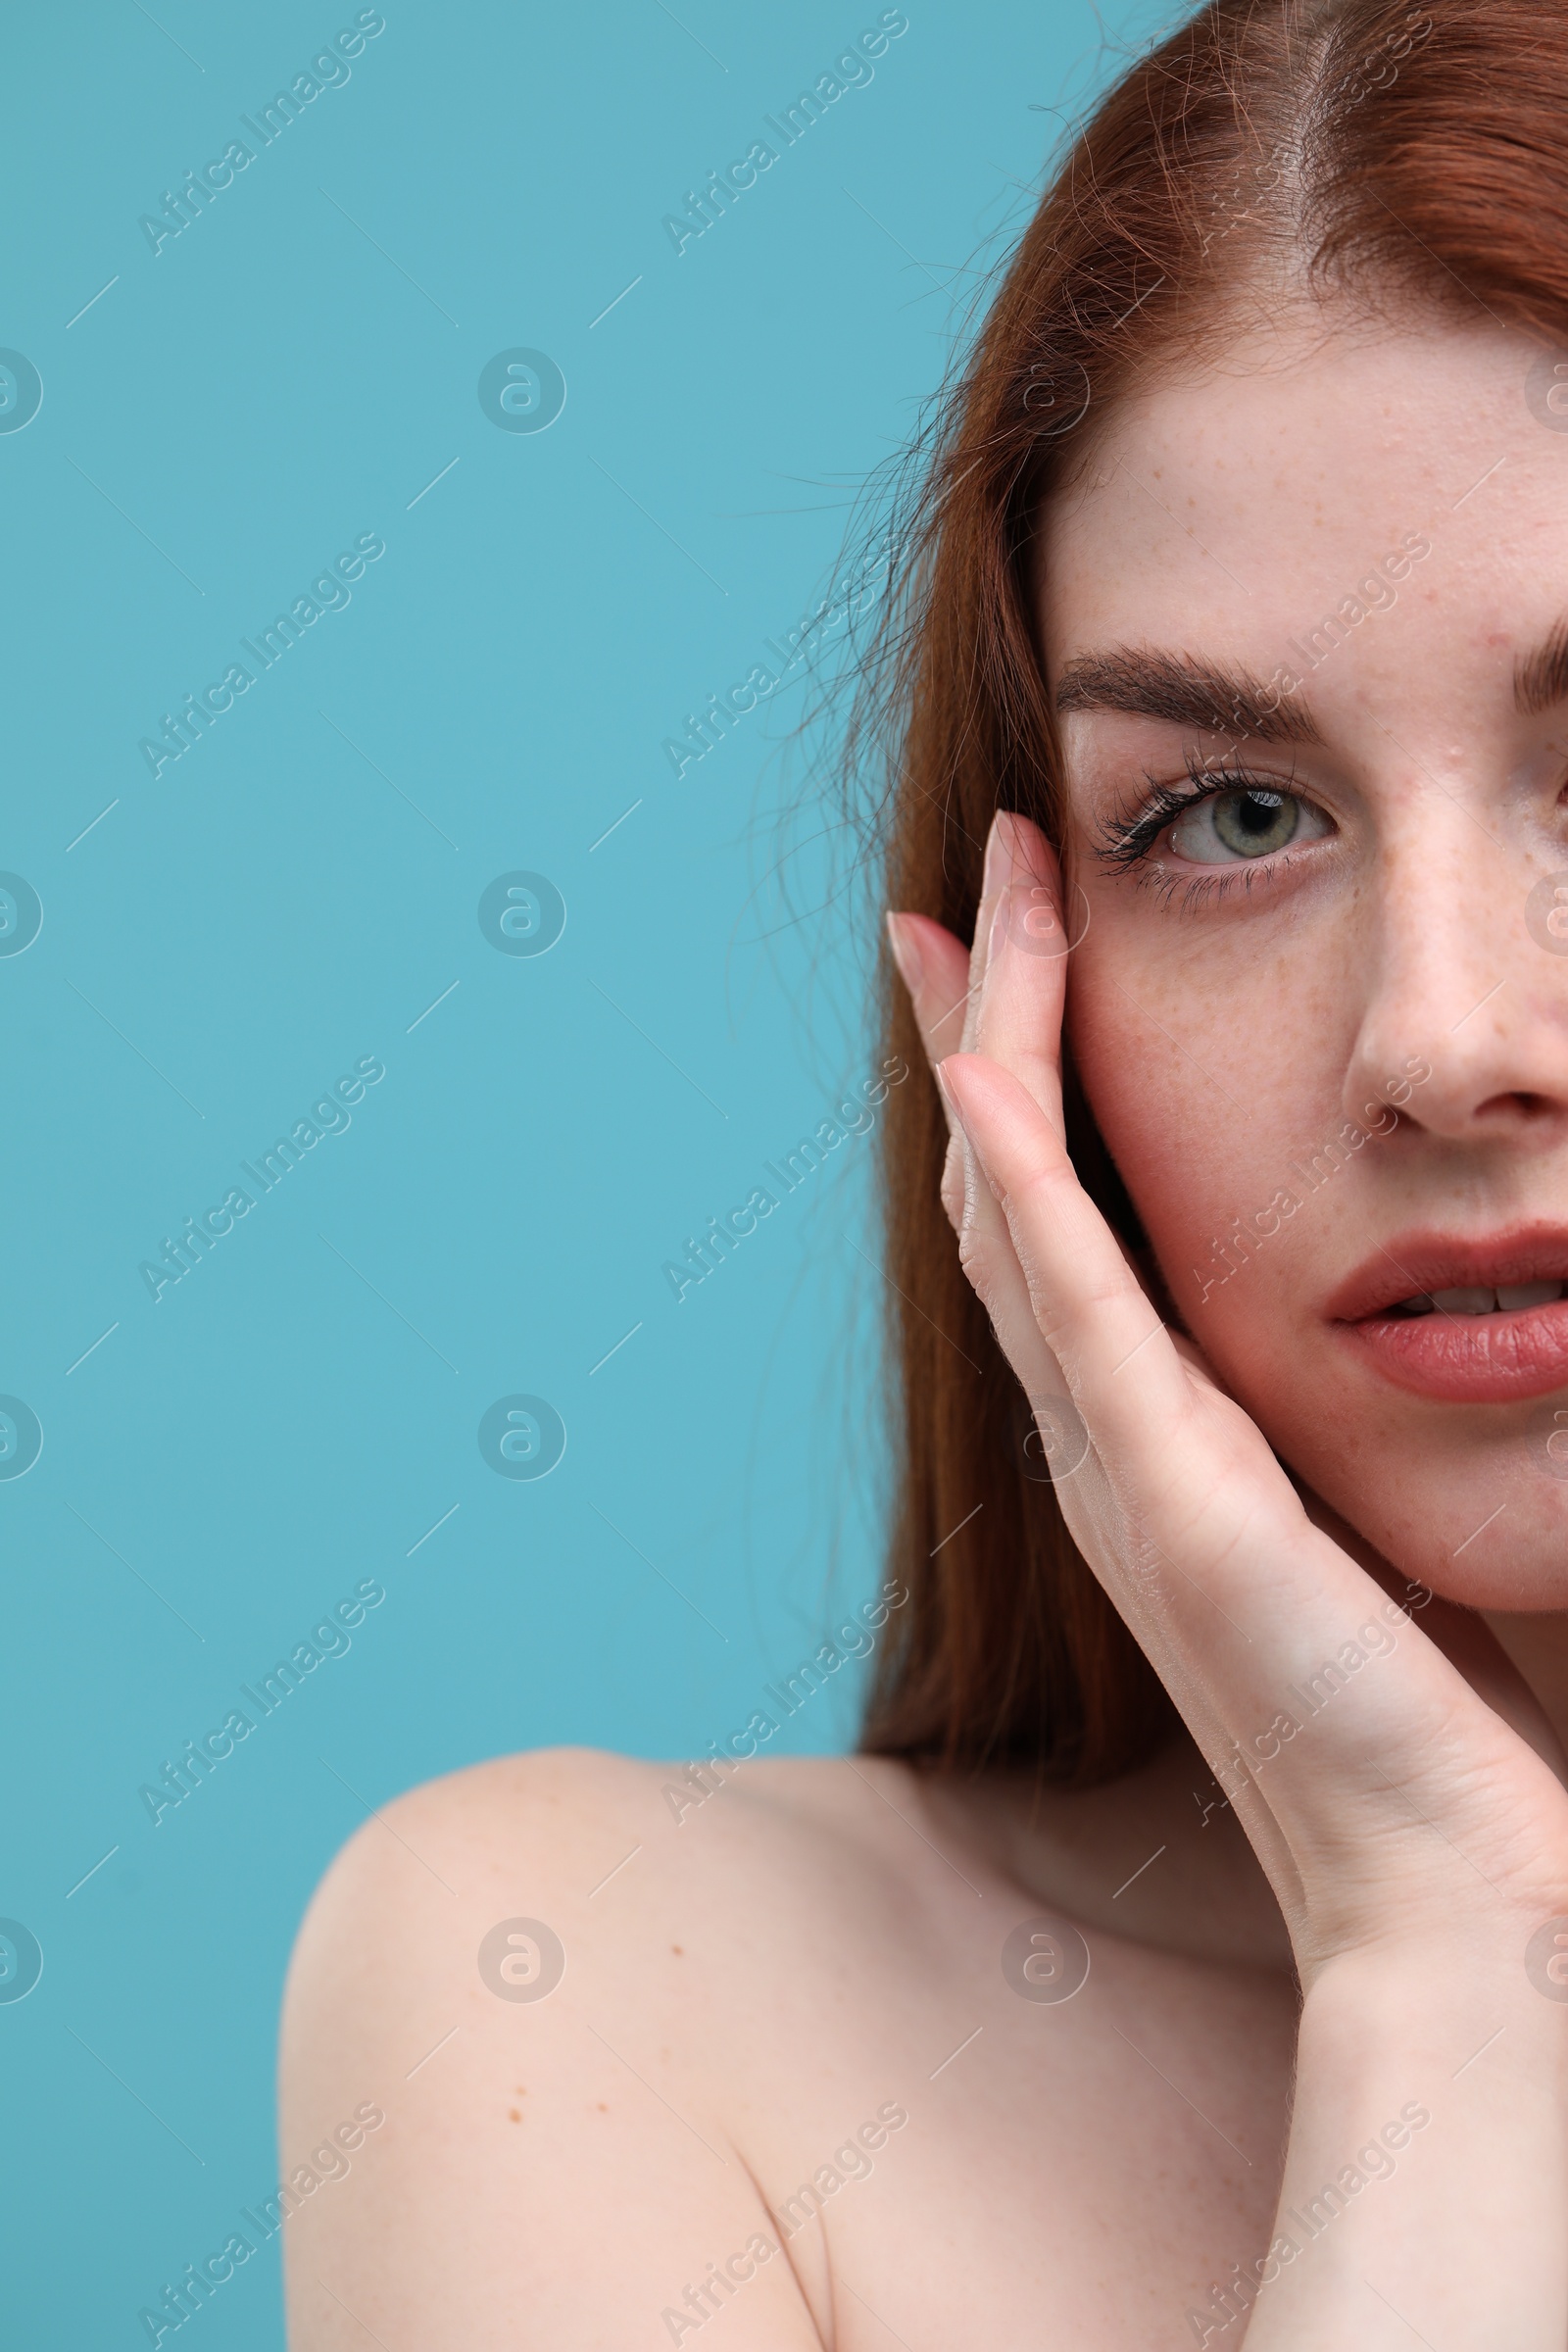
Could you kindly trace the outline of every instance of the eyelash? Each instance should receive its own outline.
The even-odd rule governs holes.
[[[1129,874],[1149,865],[1153,845],[1163,831],[1186,810],[1230,790],[1291,791],[1290,779],[1258,773],[1234,762],[1218,767],[1204,763],[1195,749],[1184,754],[1191,789],[1161,784],[1146,773],[1151,795],[1135,813],[1128,810],[1104,822],[1095,856],[1113,870]],[[1219,868],[1186,883],[1184,907],[1229,892],[1239,880],[1250,889],[1259,869],[1273,871],[1278,858]],[[1180,886],[1180,876],[1165,873],[1157,879],[1163,896],[1167,898]]]

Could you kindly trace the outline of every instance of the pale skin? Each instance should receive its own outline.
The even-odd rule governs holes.
[[[1568,2331],[1568,2008],[1525,1963],[1536,1931],[1568,1913],[1568,1494],[1541,1433],[1567,1385],[1479,1400],[1422,1393],[1348,1343],[1335,1298],[1368,1256],[1420,1227],[1457,1241],[1568,1232],[1568,965],[1526,917],[1536,884],[1568,867],[1568,710],[1519,707],[1515,673],[1568,611],[1568,443],[1527,406],[1528,340],[1423,319],[1396,331],[1298,317],[1110,416],[1084,477],[1041,517],[1040,632],[1049,681],[1127,648],[1298,681],[1262,736],[1102,707],[1064,710],[1065,874],[1034,826],[996,824],[974,943],[905,914],[893,936],[956,1130],[945,1190],[964,1262],[1030,1398],[1073,1397],[1091,1449],[1058,1490],[1070,1530],[1173,1693],[1190,1732],[1142,1771],[1077,1795],[1003,1776],[947,1783],[872,1760],[754,1761],[676,1822],[664,1767],[570,1750],[484,1764],[398,1799],[337,1858],[301,1933],[285,2014],[280,2148],[285,2176],[367,2099],[387,2119],[285,2225],[292,2344],[601,2352],[696,2339],[765,2352],[1068,2343],[1092,2352],[1156,2352],[1200,2340],[1253,2352],[1560,2350]],[[1063,1011],[1087,1094],[1140,1213],[1153,1256],[1148,1289],[1075,1178],[1062,1143],[1057,1056]],[[1292,836],[1265,855],[1213,798],[1163,827],[1139,866],[1107,859],[1158,784],[1184,792],[1239,756]],[[1093,1956],[1088,1983],[1062,2003],[1019,1997],[999,1960],[1010,1930],[1046,1912],[1075,1924]],[[475,1965],[482,1938],[514,1917],[546,1921],[567,1953],[548,1998],[500,1999]],[[1350,1122],[1362,1144],[1223,1273],[1212,1245],[1290,1188],[1289,1168]],[[1314,667],[1287,651],[1411,532],[1430,548]],[[1350,1643],[1359,1659],[1318,1711],[1288,1696]],[[785,2230],[779,2208],[824,2167],[838,2177],[818,2215]],[[1290,2220],[1348,2169],[1356,2180],[1316,2230]],[[1228,2325],[1209,2288],[1250,2276]],[[736,2256],[743,2283],[702,2286]]]

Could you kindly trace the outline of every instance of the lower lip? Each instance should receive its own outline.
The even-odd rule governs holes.
[[[1395,1385],[1407,1391],[1457,1402],[1503,1402],[1536,1397],[1568,1387],[1568,1302],[1567,1298],[1538,1307],[1477,1316],[1454,1315],[1439,1310],[1416,1318],[1378,1316],[1337,1326],[1348,1344]]]

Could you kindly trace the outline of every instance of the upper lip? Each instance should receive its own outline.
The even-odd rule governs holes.
[[[1419,1296],[1463,1287],[1492,1288],[1517,1286],[1540,1281],[1568,1281],[1568,1227],[1536,1225],[1517,1228],[1490,1239],[1469,1239],[1429,1229],[1395,1235],[1378,1247],[1327,1300],[1324,1311],[1331,1321],[1362,1321],[1395,1304]]]

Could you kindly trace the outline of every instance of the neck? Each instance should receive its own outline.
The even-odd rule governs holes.
[[[1072,1788],[1039,1781],[1027,1771],[993,1771],[969,1779],[927,1772],[920,1780],[935,1822],[984,1853],[989,1864],[1014,1885],[1020,1905],[1064,1912],[1092,1937],[1097,1931],[1205,1961],[1288,1969],[1292,1961],[1288,1935],[1274,1895],[1240,1822],[1196,1746],[1184,1732],[1147,1764],[1090,1788]]]
[[[1025,1771],[988,1773],[971,1780],[927,1773],[920,1776],[931,1811],[981,1847],[1026,1900],[1064,1911],[1084,1926],[1206,1960],[1289,1968],[1290,1942],[1274,1894],[1237,1818],[1197,1748],[1184,1733],[1146,1765],[1093,1788],[1075,1789],[1041,1782]],[[1478,1611],[1433,1595],[1412,1619],[1487,1702],[1568,1784],[1568,1613]],[[1302,1493],[1309,1515],[1394,1597],[1405,1597],[1409,1584],[1316,1496]]]
[[[1480,1610],[1434,1594],[1414,1614],[1414,1621],[1485,1700],[1568,1785],[1568,1615],[1552,1612],[1514,1613]],[[1410,1583],[1318,1496],[1297,1486],[1311,1522],[1332,1537],[1392,1597],[1404,1600]]]

